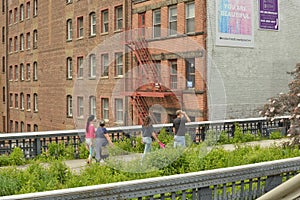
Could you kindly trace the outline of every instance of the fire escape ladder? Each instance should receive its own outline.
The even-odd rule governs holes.
[[[137,109],[137,113],[141,123],[145,117],[149,114],[148,110],[148,106],[144,97],[136,95],[137,96],[131,96],[131,98],[135,108]]]

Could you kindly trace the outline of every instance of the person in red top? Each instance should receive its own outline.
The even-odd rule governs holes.
[[[92,122],[96,121],[95,120],[95,116],[94,115],[90,115],[88,119],[87,120],[85,136],[85,139],[86,147],[89,152],[89,156],[87,162],[89,164],[90,164],[92,160],[93,146],[93,141],[95,137],[95,128]]]

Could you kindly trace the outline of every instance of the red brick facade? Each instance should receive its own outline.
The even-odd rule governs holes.
[[[179,97],[179,102],[169,103],[175,100],[156,98],[148,98],[148,103],[152,104],[156,113],[161,111],[160,122],[168,122],[177,109],[182,108],[198,121],[206,118],[206,97],[205,78],[206,70],[204,48],[205,50],[205,1],[196,0],[191,2],[195,4],[195,30],[187,36],[185,22],[185,14],[187,1],[173,1],[172,5],[168,5],[165,1],[154,1],[132,2],[124,0],[100,1],[92,1],[72,0],[66,2],[58,1],[38,1],[34,0],[20,1],[15,0],[11,1],[6,0],[2,6],[3,10],[0,19],[2,26],[2,36],[5,38],[0,48],[2,60],[2,72],[0,76],[1,88],[0,94],[4,102],[0,104],[1,117],[0,126],[0,132],[15,132],[59,130],[82,128],[87,117],[91,112],[95,112],[97,119],[106,118],[109,126],[132,124],[137,123],[136,113],[130,102],[130,97],[125,95],[124,89],[135,90],[133,80],[126,80],[130,76],[131,70],[136,64],[135,59],[131,53],[126,54],[125,40],[121,39],[118,43],[118,35],[125,36],[125,32],[139,26],[139,13],[145,12],[145,27],[153,27],[153,10],[160,9],[162,33],[161,37],[150,41],[149,46],[154,59],[161,64],[161,76],[165,86],[170,88],[170,63],[175,60],[177,65],[177,88],[172,90]],[[177,36],[169,37],[162,29],[168,29],[169,6],[177,6]],[[187,89],[186,82],[186,59],[194,59],[196,68],[194,87]],[[92,54],[95,54],[95,72],[92,72]],[[82,96],[84,100],[80,107],[78,96]],[[93,96],[96,100],[95,105],[88,100]],[[108,70],[106,76],[104,67],[108,63]],[[91,96],[84,96],[91,90]],[[83,78],[80,77],[81,70],[83,70]],[[108,59],[106,63],[104,62],[106,54]],[[72,97],[71,105],[68,97]],[[72,21],[69,28],[68,20]],[[82,57],[83,65],[79,64]],[[67,34],[72,32],[72,38]],[[150,33],[146,38],[152,37]],[[138,73],[133,76],[140,77]]]

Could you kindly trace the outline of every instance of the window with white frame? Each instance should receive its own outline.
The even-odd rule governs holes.
[[[38,12],[38,0],[34,0],[33,5],[33,16],[37,16]]]
[[[177,89],[177,60],[171,60],[169,61],[170,71],[170,81],[171,89]]]
[[[90,13],[90,36],[92,36],[96,35],[96,16],[95,12],[91,12],[93,13]]]
[[[186,33],[195,32],[195,3],[193,2],[189,3],[187,3],[186,6]]]
[[[26,79],[29,80],[31,79],[31,74],[30,63],[27,63],[26,66]]]
[[[109,25],[108,10],[103,10],[101,13],[102,29],[101,33],[102,32],[103,33],[107,33],[109,30]]]
[[[96,56],[95,54],[91,54],[89,57],[89,74],[90,78],[95,78],[96,76]]]
[[[15,65],[15,66],[14,74],[15,72],[14,76],[16,82],[17,81],[19,77],[19,72],[18,65]]]
[[[9,96],[10,97],[9,100],[9,107],[12,108],[13,106],[13,94],[11,92]]]
[[[22,33],[20,36],[20,50],[23,51],[24,49],[24,36]]]
[[[33,79],[34,81],[38,80],[38,65],[36,61],[33,63]]]
[[[38,47],[38,34],[37,30],[34,30],[33,33],[33,47],[34,49]]]
[[[84,36],[83,27],[84,29],[83,22],[83,17],[78,17],[77,20],[77,36],[78,38],[82,38]]]
[[[101,57],[101,62],[102,66],[101,70],[102,68],[101,72],[101,76],[103,76],[107,77],[109,74],[109,65],[108,54],[102,54]]]
[[[100,114],[102,114],[102,118],[105,120],[109,120],[109,99],[107,98],[103,98],[101,99],[102,111],[101,109],[102,113]]]
[[[30,45],[31,41],[30,37],[30,33],[29,31],[26,35],[26,49],[30,49],[32,47]]]
[[[72,40],[72,19],[68,19],[67,22],[67,40]]]
[[[23,21],[24,19],[24,6],[22,3],[20,6],[20,21]]]
[[[194,88],[195,86],[195,58],[189,58],[185,60],[186,66],[186,77],[187,83],[186,87],[189,88]]]
[[[160,9],[158,10],[154,10],[153,13],[153,38],[157,38],[161,36],[161,11]]]
[[[30,2],[29,0],[26,4],[26,18],[30,18]]]
[[[18,108],[19,106],[19,98],[18,94],[15,94],[15,108]]]
[[[73,58],[69,57],[67,59],[67,79],[72,79],[73,75],[71,74],[73,74],[72,59]]]
[[[72,97],[73,96],[69,95],[67,97],[67,117],[72,117],[73,115],[73,111],[72,102],[73,104],[72,100]]]
[[[77,78],[83,78],[83,57],[78,57],[77,60]]]
[[[171,6],[173,7],[169,7],[169,34],[170,36],[178,34],[177,33],[177,7],[175,6]]]
[[[22,92],[20,95],[20,109],[23,110],[24,110],[24,106],[25,102],[24,94]]]
[[[38,96],[35,92],[34,95],[34,112],[38,112]]]
[[[122,30],[123,26],[123,7],[121,6],[119,6],[115,8],[115,30]]]
[[[30,94],[27,94],[27,100],[26,98],[27,102],[27,108],[26,108],[28,111],[31,110],[31,101]]]
[[[96,116],[96,97],[94,96],[90,96],[89,100],[90,110],[90,115],[92,115]]]
[[[116,122],[121,123],[123,122],[123,99],[115,99],[115,118]]]
[[[20,131],[23,132],[25,131],[25,126],[23,121],[21,121]]]
[[[84,108],[83,101],[83,97],[77,97],[77,117],[83,117],[84,115]]]
[[[24,68],[24,64],[22,62],[20,65],[20,80],[23,81],[24,81],[25,78],[24,73],[25,72]]]
[[[116,67],[115,72],[117,77],[118,76],[123,75],[123,56],[122,52],[118,52],[120,53],[116,53],[115,56],[116,61],[115,62]]]

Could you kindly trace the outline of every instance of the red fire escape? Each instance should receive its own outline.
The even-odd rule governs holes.
[[[131,101],[136,111],[136,113],[139,119],[140,124],[145,117],[145,116],[150,115],[154,123],[157,123],[155,116],[149,112],[149,106],[152,106],[147,103],[147,98],[163,98],[167,95],[172,95],[172,92],[165,87],[161,86],[161,79],[159,75],[157,70],[156,65],[149,51],[147,42],[144,38],[140,38],[133,41],[128,42],[127,45],[131,50],[133,52],[138,63],[138,66],[142,73],[139,73],[139,80],[140,82],[147,79],[147,84],[144,85],[135,90],[130,96],[131,97]]]

